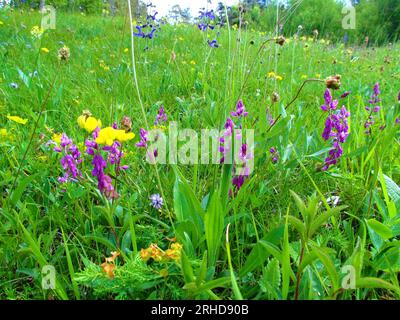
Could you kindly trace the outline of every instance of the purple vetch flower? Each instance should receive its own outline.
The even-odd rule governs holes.
[[[150,204],[150,205],[157,210],[160,210],[163,205],[163,198],[158,194],[154,194],[150,196],[151,203]]]
[[[379,104],[382,100],[378,97],[381,93],[379,83],[376,83],[373,89],[373,93],[368,101],[369,105],[365,106],[365,110],[370,113],[369,114],[364,124],[365,132],[366,135],[370,135],[372,132],[372,127],[375,123],[375,114],[379,112],[381,108]]]
[[[107,175],[106,175],[104,171],[107,166],[107,162],[104,159],[100,153],[98,153],[94,155],[92,162],[93,168],[92,172],[92,176],[96,177],[98,182],[98,188],[106,197],[110,199],[117,198],[118,194],[115,190],[112,184],[112,179]]]
[[[331,93],[330,89],[326,89],[325,93],[324,94],[325,104],[321,106],[321,108],[323,111],[336,110],[336,109],[338,105],[338,100],[334,100]]]
[[[346,141],[349,134],[349,128],[347,119],[350,115],[345,106],[343,106],[339,111],[335,113],[331,113],[328,117],[325,123],[325,128],[322,136],[325,141],[332,139],[332,148],[329,152],[328,156],[325,160],[325,163],[322,170],[324,171],[328,170],[330,166],[337,164],[337,159],[342,155],[343,151],[342,144]]]
[[[395,123],[396,125],[400,124],[400,118],[396,118]]]
[[[230,152],[232,145],[232,134],[235,126],[233,121],[228,117],[224,126],[224,131],[222,137],[219,138],[220,146],[219,145],[219,150],[223,155],[221,159],[220,158],[220,163],[223,163],[228,152]]]
[[[237,103],[236,107],[236,111],[232,111],[231,113],[232,117],[234,117],[240,119],[241,117],[245,117],[249,114],[248,113],[246,110],[242,100],[240,99]]]
[[[273,117],[272,116],[270,109],[271,108],[267,108],[266,111],[266,113],[267,121],[269,125],[273,125],[275,121]]]
[[[121,165],[121,160],[124,155],[123,151],[122,150],[122,146],[120,142],[116,141],[110,146],[104,146],[103,149],[104,151],[108,152],[108,157],[107,159],[111,165],[115,165],[116,171],[118,172],[121,170],[126,170],[130,167],[126,165],[122,166]]]
[[[146,148],[147,150],[148,145],[147,147],[148,137],[148,133],[145,129],[141,128],[140,131],[140,140],[137,144],[136,142],[136,147],[141,148]]]
[[[63,156],[60,161],[62,167],[64,171],[63,176],[58,178],[59,183],[65,183],[69,181],[75,181],[83,175],[78,168],[79,164],[82,163],[81,153],[78,148],[67,135],[63,133],[61,137],[61,140],[59,148],[54,141],[49,141],[48,144],[55,144],[54,151],[58,153],[63,153]]]
[[[275,147],[271,147],[269,150],[269,154],[270,153],[272,158],[271,159],[272,163],[276,164],[278,162],[279,158],[279,154]]]
[[[162,105],[159,109],[158,113],[155,120],[154,125],[161,125],[166,122],[167,122],[167,116],[166,114],[163,106]]]
[[[347,91],[343,93],[340,97],[340,99],[344,99],[345,98],[351,94],[351,91]]]

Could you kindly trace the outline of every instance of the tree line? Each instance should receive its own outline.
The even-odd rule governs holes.
[[[251,30],[257,30],[267,32],[278,32],[286,36],[291,36],[295,34],[300,34],[308,36],[315,35],[315,30],[319,31],[318,36],[334,40],[355,43],[361,43],[367,41],[374,44],[380,44],[397,41],[400,33],[400,0],[350,0],[355,10],[355,29],[344,29],[342,23],[349,11],[343,11],[348,4],[343,0],[242,0],[238,5],[229,7],[227,18],[225,14],[225,9],[222,1],[218,5],[217,10],[224,19],[228,19],[231,25],[241,25]],[[113,15],[126,13],[126,0],[11,0],[14,7],[23,7],[27,6],[38,8],[47,4],[54,6],[58,10],[73,11],[82,11],[88,14],[96,14],[105,13]],[[191,12],[186,8],[182,8],[177,4],[172,7],[167,17],[171,20],[175,20],[185,23],[191,23],[196,22],[196,12]],[[148,7],[142,0],[131,0],[136,16],[145,15]]]

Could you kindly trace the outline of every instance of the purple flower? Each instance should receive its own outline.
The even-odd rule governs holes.
[[[329,114],[325,122],[325,127],[322,136],[325,141],[332,139],[332,148],[329,152],[328,156],[325,160],[325,163],[323,167],[323,171],[328,170],[330,166],[337,164],[337,159],[342,155],[343,151],[341,144],[345,143],[349,134],[349,128],[347,120],[350,114],[344,105],[340,110],[334,113]]]
[[[146,148],[147,149],[148,136],[148,132],[145,129],[141,128],[140,131],[140,140],[137,144],[136,142],[136,147],[142,148]]]
[[[324,94],[325,104],[321,106],[321,108],[323,111],[336,110],[338,104],[338,100],[334,100],[329,89],[326,89],[325,93]]]
[[[159,109],[158,113],[155,120],[154,125],[160,125],[166,122],[167,122],[167,116],[166,114],[163,106],[162,105]]]
[[[207,40],[208,45],[212,48],[218,48],[219,46],[219,44],[218,44],[216,39],[211,40],[213,41]]]
[[[343,93],[340,97],[342,99],[343,99],[350,95],[351,93],[351,91],[347,91]]]
[[[98,188],[106,197],[110,199],[119,197],[118,196],[118,195],[114,188],[112,184],[112,179],[107,175],[106,175],[104,171],[107,166],[107,162],[104,159],[100,153],[98,153],[94,155],[92,162],[93,167],[92,174],[93,176],[97,178],[98,184]]]
[[[74,181],[81,177],[82,175],[78,167],[81,162],[82,162],[81,153],[77,147],[72,141],[66,134],[62,134],[61,139],[60,146],[59,148],[54,141],[50,141],[46,144],[55,144],[54,151],[58,153],[63,153],[63,156],[60,161],[62,167],[64,171],[63,176],[58,178],[59,183],[65,183],[69,181]]]
[[[366,129],[365,134],[370,135],[372,132],[372,127],[375,123],[375,114],[379,112],[381,108],[378,104],[382,101],[379,97],[381,93],[379,83],[376,83],[373,89],[373,93],[370,98],[368,102],[369,102],[369,106],[365,106],[365,110],[370,113],[364,124],[364,128]]]
[[[150,196],[151,203],[150,204],[150,205],[157,210],[160,210],[163,205],[163,198],[158,194],[154,194]]]
[[[278,162],[279,158],[279,154],[276,149],[275,147],[271,147],[269,150],[270,153],[272,157],[271,159],[272,163],[276,164]]]
[[[232,117],[234,117],[240,119],[242,117],[246,117],[248,114],[248,112],[246,112],[245,107],[242,100],[240,99],[237,103],[236,107],[236,111],[232,111],[231,113]]]

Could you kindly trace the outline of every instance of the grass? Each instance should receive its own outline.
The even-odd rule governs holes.
[[[32,27],[41,23],[37,12],[0,11],[0,129],[7,129],[7,136],[0,136],[0,297],[6,299],[180,299],[193,298],[218,299],[399,299],[400,293],[399,280],[400,189],[399,134],[394,120],[400,115],[397,97],[400,86],[399,45],[376,48],[352,48],[337,44],[291,38],[283,47],[265,39],[274,36],[250,30],[222,29],[218,49],[211,49],[200,31],[192,25],[162,25],[153,41],[135,38],[136,72],[146,117],[151,125],[160,106],[164,105],[169,121],[177,121],[180,128],[220,128],[241,97],[249,113],[242,126],[255,131],[254,171],[235,197],[228,197],[232,167],[228,165],[157,165],[158,171],[146,162],[143,150],[135,147],[144,120],[132,76],[130,32],[128,17],[88,16],[57,13],[57,29],[45,31],[41,39],[33,39],[30,33]],[[98,191],[95,179],[90,174],[92,161],[87,157],[82,165],[83,177],[78,183],[59,184],[57,179],[62,173],[59,155],[45,145],[54,133],[67,133],[81,149],[88,134],[78,126],[77,119],[86,108],[107,127],[127,114],[132,120],[135,139],[124,144],[124,162],[130,168],[119,175],[116,184],[120,198],[110,201]],[[342,102],[351,113],[349,137],[343,146],[343,155],[337,164],[325,172],[320,170],[331,145],[321,138],[326,115],[321,109],[325,87],[321,81],[307,82],[299,92],[306,79],[322,79],[335,74],[342,75],[342,92],[350,89],[351,95]],[[368,115],[364,108],[377,81],[381,86],[382,107],[371,136],[365,135],[364,122]],[[138,252],[154,243],[166,253],[174,239],[183,246],[179,260],[144,261]],[[56,268],[57,281],[56,290],[42,290],[41,268],[49,264]],[[343,288],[342,279],[347,275],[340,270],[348,264],[355,268],[355,289]],[[101,265],[112,251],[120,254],[112,263],[114,278],[107,276]],[[164,205],[159,212],[149,205],[149,196],[155,193],[163,193]],[[61,64],[56,52],[64,44],[70,48],[70,60]],[[25,125],[7,120],[8,113],[29,120]],[[274,118],[281,117],[272,128],[265,115],[267,107]],[[279,160],[275,165],[268,150],[273,146],[278,150]],[[331,196],[340,197],[339,206],[332,209]],[[275,104],[270,97],[276,91],[281,99]],[[281,82],[268,76],[272,71],[281,76]],[[42,105],[44,111],[32,135]],[[378,130],[380,124],[387,124],[384,130]]]

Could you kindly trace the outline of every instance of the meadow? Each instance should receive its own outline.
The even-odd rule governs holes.
[[[218,29],[217,44],[213,42],[218,28],[201,30],[197,25],[161,23],[152,37],[131,37],[129,16],[87,15],[57,12],[57,24],[54,30],[39,30],[41,15],[36,11],[0,10],[0,299],[289,299],[330,300],[400,299],[400,186],[399,135],[400,101],[400,46],[396,43],[380,47],[355,47],[304,33],[282,37],[270,32],[226,25]],[[235,164],[150,164],[145,155],[158,156],[149,147],[148,130],[154,127],[165,133],[172,120],[181,128],[222,130],[225,139],[236,128],[254,129],[254,148],[241,147],[237,152],[243,161],[254,160],[254,168],[250,174],[232,175]],[[56,284],[50,289],[43,285],[43,268],[54,267]],[[219,140],[222,156],[228,147]]]

